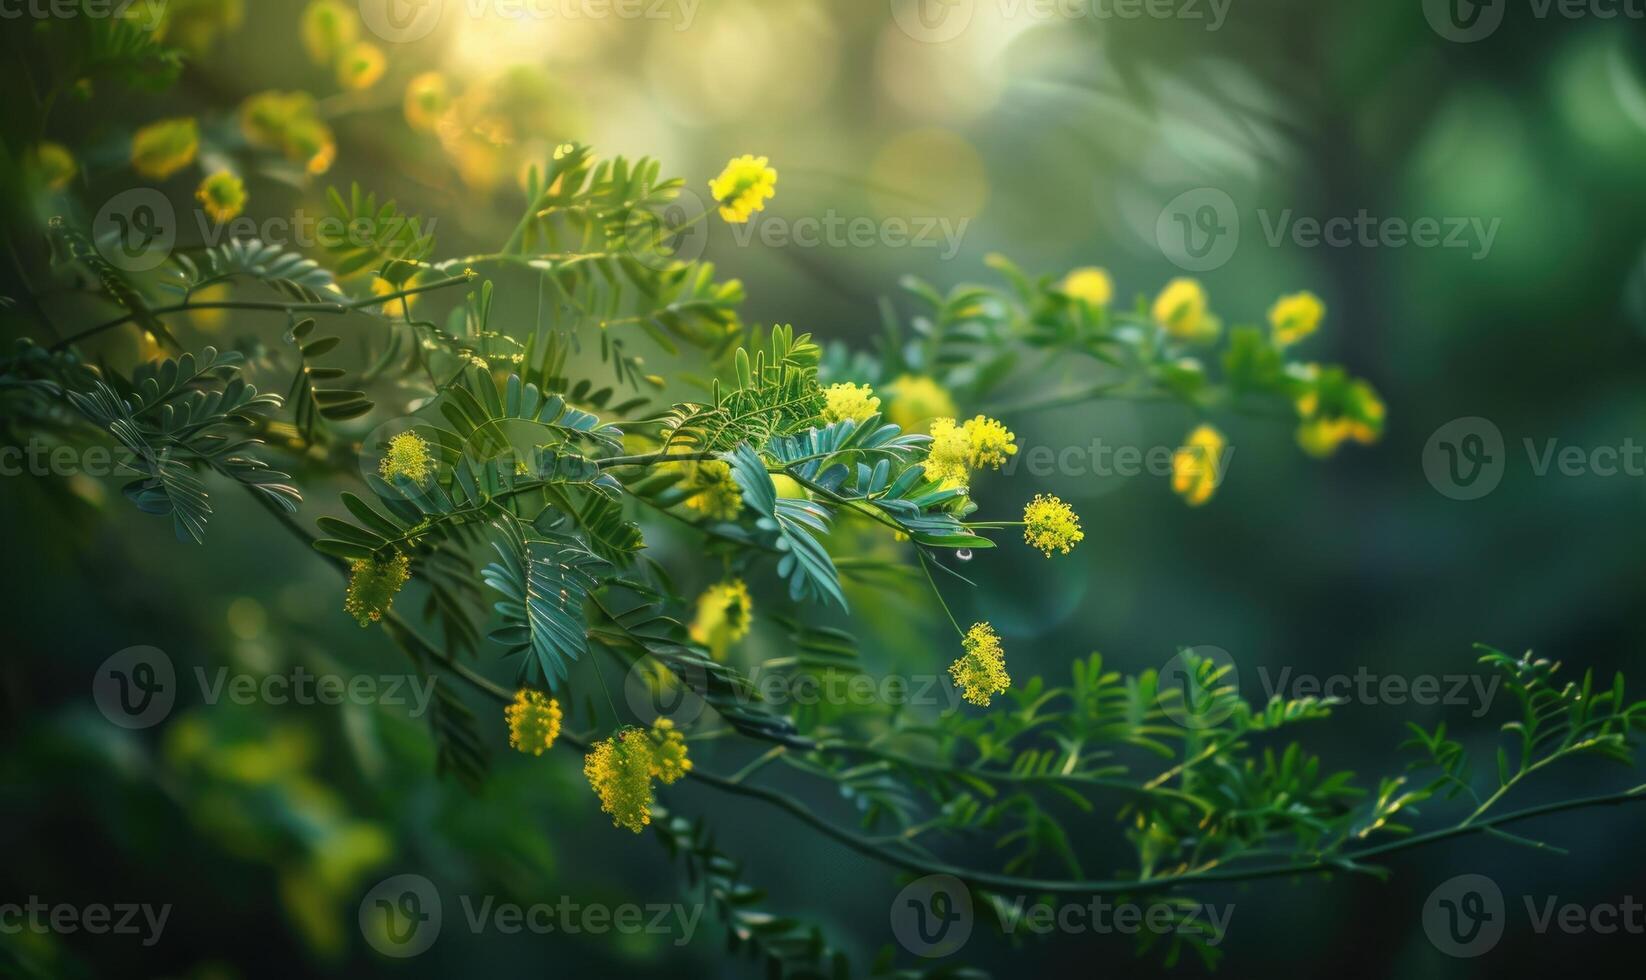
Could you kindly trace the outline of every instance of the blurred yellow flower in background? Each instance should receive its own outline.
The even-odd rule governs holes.
[[[381,48],[369,42],[354,43],[337,63],[338,82],[346,89],[358,91],[374,86],[383,76],[387,68],[387,60]]]
[[[405,95],[403,109],[407,122],[414,130],[430,133],[435,131],[443,115],[451,108],[452,98],[446,77],[438,71],[420,73],[408,83]]]
[[[42,180],[50,190],[61,190],[68,186],[78,172],[78,166],[70,150],[62,144],[48,141],[38,145],[35,151],[34,161]]]
[[[885,389],[891,400],[886,412],[887,420],[909,432],[924,432],[934,418],[957,416],[958,409],[948,392],[931,377],[923,375],[903,374],[894,379]]]
[[[1172,463],[1172,489],[1191,506],[1202,506],[1211,499],[1223,476],[1223,454],[1228,442],[1221,432],[1209,424],[1201,424],[1190,433],[1184,445],[1174,452]]]
[[[217,223],[227,222],[241,214],[247,201],[247,196],[243,181],[233,173],[226,171],[218,171],[205,178],[196,191],[196,196],[209,216]]]
[[[352,5],[347,5],[341,0],[312,0],[300,16],[300,29],[303,45],[313,63],[322,66],[332,65],[357,41],[360,25],[357,12]]]
[[[746,583],[740,579],[733,578],[710,586],[697,598],[695,616],[689,628],[689,635],[693,641],[708,647],[716,660],[723,660],[728,647],[748,634],[752,625],[752,602]]]
[[[185,117],[158,121],[139,129],[133,137],[131,152],[131,161],[134,168],[140,175],[162,180],[192,163],[195,159],[199,148],[199,134],[196,119]]]
[[[723,220],[732,223],[746,222],[753,213],[764,210],[766,200],[774,196],[777,171],[768,165],[768,158],[764,156],[756,157],[747,154],[730,161],[719,175],[709,182],[711,193],[719,207],[719,213]]]
[[[1268,315],[1274,341],[1277,345],[1286,346],[1305,338],[1316,331],[1325,314],[1324,303],[1311,292],[1303,291],[1281,297],[1270,309]]]
[[[1064,279],[1060,288],[1066,295],[1095,307],[1103,307],[1108,305],[1113,296],[1113,283],[1107,271],[1097,267],[1083,267],[1071,271]]]
[[[1152,309],[1153,318],[1163,331],[1175,339],[1193,342],[1206,342],[1216,339],[1221,327],[1220,322],[1208,313],[1208,298],[1202,285],[1194,278],[1180,277],[1170,281],[1157,296]]]

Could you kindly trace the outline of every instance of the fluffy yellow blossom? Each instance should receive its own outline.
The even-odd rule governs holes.
[[[391,607],[394,598],[409,578],[409,557],[397,551],[392,558],[385,559],[371,558],[351,562],[351,577],[346,590],[345,609],[364,627],[380,620]]]
[[[419,485],[428,479],[434,468],[434,461],[428,443],[414,431],[405,431],[390,437],[387,448],[379,463],[379,475],[391,484],[396,478],[403,477]]]
[[[643,729],[628,728],[594,745],[584,759],[584,774],[600,800],[602,811],[612,816],[614,826],[625,827],[638,834],[650,821],[653,796],[651,779],[658,764],[652,741]]]
[[[1005,463],[1008,456],[1016,454],[1015,436],[1000,422],[980,414],[965,422],[963,428],[968,443],[968,465],[973,469],[982,469],[986,467],[998,470]]]
[[[928,479],[962,487],[969,486],[969,472],[986,468],[1000,469],[1008,456],[1017,453],[1014,434],[998,421],[979,414],[961,425],[951,418],[936,418],[931,424],[932,441],[928,448],[925,470]]]
[[[1105,307],[1111,301],[1113,293],[1113,282],[1107,271],[1097,267],[1083,267],[1071,271],[1064,279],[1060,288],[1067,295],[1095,307]]]
[[[228,171],[217,171],[204,179],[195,193],[206,212],[215,222],[222,223],[230,221],[242,212],[248,198],[242,179]]]
[[[1221,327],[1219,321],[1208,313],[1208,300],[1204,289],[1198,281],[1192,278],[1180,277],[1169,282],[1155,299],[1152,312],[1155,322],[1169,335],[1178,340],[1204,342],[1215,339]]]
[[[558,701],[536,690],[522,689],[516,693],[513,703],[504,708],[504,713],[510,735],[510,746],[520,752],[540,755],[552,746],[560,734],[563,717],[562,709]]]
[[[774,195],[777,171],[768,165],[768,157],[745,155],[730,161],[719,175],[709,182],[711,193],[719,207],[719,213],[723,220],[732,223],[745,223],[753,212],[764,210],[765,200]]]
[[[1200,506],[1210,500],[1223,476],[1223,455],[1227,442],[1223,434],[1211,425],[1201,424],[1190,433],[1185,444],[1174,453],[1172,464],[1172,489],[1191,506]]]
[[[708,647],[716,660],[724,659],[726,649],[749,633],[752,622],[752,601],[745,582],[740,579],[730,579],[710,586],[697,599],[695,616],[689,628],[689,634],[694,641]]]
[[[891,399],[886,414],[888,420],[908,432],[925,431],[927,424],[934,418],[955,416],[958,411],[948,392],[929,376],[904,374],[895,379],[886,389]]]
[[[741,491],[733,478],[729,464],[719,460],[700,461],[688,461],[677,464],[684,475],[678,486],[691,495],[685,501],[686,506],[710,518],[718,520],[734,520],[742,510]]]
[[[252,145],[281,149],[289,159],[303,163],[310,174],[318,175],[329,169],[336,156],[335,138],[329,126],[319,118],[317,105],[311,96],[301,91],[283,92],[270,90],[249,96],[241,105],[239,112],[241,130]]]
[[[684,735],[674,725],[673,721],[667,718],[658,718],[654,723],[651,733],[653,756],[651,773],[667,785],[675,783],[694,767],[688,756]]]
[[[357,40],[359,19],[352,5],[347,5],[341,0],[312,0],[301,15],[300,32],[304,48],[313,62],[318,65],[332,65]]]
[[[1322,369],[1315,365],[1294,365],[1290,372],[1293,382],[1302,387],[1294,399],[1301,419],[1297,433],[1298,444],[1305,452],[1317,457],[1329,457],[1347,440],[1369,445],[1381,438],[1387,409],[1376,391],[1366,381],[1349,378],[1341,368]]]
[[[880,402],[870,386],[851,383],[838,383],[829,385],[824,391],[826,405],[823,415],[828,422],[837,422],[847,419],[862,421],[879,412]]]
[[[383,76],[387,67],[386,57],[381,48],[369,42],[361,41],[351,46],[337,64],[337,73],[340,86],[350,90],[364,90],[376,84]]]
[[[74,157],[67,147],[57,142],[43,142],[35,149],[34,160],[41,178],[50,190],[61,190],[68,186],[79,170]]]
[[[1283,296],[1270,308],[1268,315],[1274,342],[1282,347],[1292,344],[1315,332],[1325,313],[1324,303],[1311,292],[1305,291]]]
[[[969,485],[968,461],[970,453],[970,447],[964,428],[955,424],[954,419],[945,417],[932,420],[931,425],[932,438],[924,465],[926,477],[932,481],[963,487]]]
[[[1005,692],[1010,684],[1010,678],[1006,670],[1003,652],[998,635],[988,623],[975,623],[962,639],[964,654],[950,665],[949,671],[954,682],[967,702],[982,707],[990,706],[993,695]]]
[[[1026,506],[1024,512],[1025,531],[1024,536],[1026,543],[1040,550],[1049,558],[1055,550],[1067,555],[1074,545],[1085,538],[1077,515],[1070,506],[1055,496],[1038,494]]]
[[[434,132],[440,120],[451,106],[451,96],[446,78],[441,72],[431,71],[416,75],[408,84],[404,99],[403,111],[408,124],[412,129],[422,132]]]
[[[142,176],[162,180],[193,162],[198,152],[199,136],[197,121],[192,118],[177,118],[157,122],[139,129],[133,137],[131,159],[134,169]]]

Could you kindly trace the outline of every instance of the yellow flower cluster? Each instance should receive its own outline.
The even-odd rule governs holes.
[[[721,218],[730,223],[744,223],[755,212],[764,210],[765,200],[774,196],[777,171],[768,165],[768,158],[764,156],[757,157],[747,154],[730,161],[719,175],[709,182],[711,193],[718,206]]]
[[[964,653],[950,665],[949,671],[954,682],[961,690],[963,699],[972,704],[983,707],[989,706],[994,695],[1002,693],[1008,689],[1010,682],[999,637],[989,623],[975,623],[962,640]]]
[[[752,601],[745,582],[740,579],[730,579],[711,586],[702,593],[697,600],[695,617],[688,630],[692,640],[708,647],[716,660],[723,660],[728,647],[748,634],[752,623]]]
[[[230,221],[242,212],[247,200],[247,196],[243,180],[227,170],[214,172],[202,182],[196,192],[196,196],[206,212],[215,222],[222,223]]]
[[[409,126],[418,132],[433,133],[452,103],[452,98],[445,75],[432,71],[417,75],[408,84],[404,99],[403,112]]]
[[[614,826],[626,827],[637,834],[652,821],[650,811],[654,799],[651,784],[654,755],[649,738],[642,729],[629,728],[595,744],[584,759],[584,774],[600,800],[602,811],[612,816]]]
[[[1331,456],[1347,440],[1369,445],[1381,437],[1386,415],[1385,405],[1370,384],[1362,380],[1349,378],[1341,368],[1323,368],[1311,364],[1295,366],[1291,372],[1293,381],[1299,388],[1294,400],[1301,419],[1297,433],[1298,444],[1305,452],[1317,457]]]
[[[396,478],[403,477],[417,484],[425,482],[433,471],[434,463],[428,443],[414,431],[405,431],[391,437],[384,455],[379,462],[379,475],[391,484]]]
[[[199,142],[198,124],[195,119],[186,117],[159,121],[139,129],[132,138],[131,161],[134,169],[142,176],[163,180],[192,163],[198,154]]]
[[[870,386],[851,383],[837,383],[829,385],[824,391],[826,406],[822,416],[830,423],[851,419],[862,421],[879,412],[881,402]]]
[[[886,412],[887,420],[908,432],[923,432],[931,420],[941,417],[954,417],[959,411],[947,391],[930,376],[905,374],[896,378],[886,389],[892,400]]]
[[[38,145],[34,155],[34,161],[41,178],[50,190],[61,190],[66,188],[78,173],[78,164],[67,147],[59,143],[47,141]]]
[[[659,718],[654,723],[651,735],[653,744],[653,766],[652,773],[666,785],[673,785],[694,767],[689,758],[684,736],[668,718]]]
[[[932,480],[964,488],[969,486],[969,472],[986,468],[999,469],[1009,456],[1017,452],[1013,434],[999,421],[980,415],[958,425],[953,418],[936,418],[931,425],[932,440],[925,463],[926,476]]]
[[[670,785],[692,768],[683,736],[668,718],[659,718],[649,733],[641,728],[627,728],[592,746],[584,761],[584,774],[601,802],[601,809],[612,816],[614,826],[626,828],[638,833],[651,822],[651,808],[654,801],[652,779],[657,778]]]
[[[336,145],[333,130],[319,117],[319,109],[312,96],[302,91],[284,92],[270,90],[249,96],[241,105],[239,112],[241,130],[251,145],[279,149],[291,160],[303,163],[308,173],[315,175],[326,173],[336,158]]]
[[[1094,307],[1106,307],[1113,297],[1113,285],[1111,277],[1106,270],[1096,267],[1083,267],[1071,271],[1060,284],[1061,291],[1072,298]]]
[[[1324,316],[1325,307],[1322,301],[1311,292],[1304,291],[1283,296],[1270,308],[1268,315],[1274,342],[1283,347],[1301,340],[1315,332]]]
[[[1172,489],[1191,506],[1202,506],[1211,499],[1223,477],[1224,451],[1228,443],[1223,434],[1212,425],[1202,424],[1190,433],[1185,444],[1174,453],[1172,461]]]
[[[1152,317],[1164,332],[1175,339],[1187,342],[1204,343],[1215,340],[1221,329],[1221,322],[1208,312],[1208,298],[1202,285],[1196,279],[1180,277],[1170,281],[1157,296],[1152,309]]]
[[[1026,506],[1024,512],[1024,536],[1026,543],[1042,551],[1046,557],[1050,557],[1055,550],[1067,555],[1084,537],[1077,515],[1070,506],[1056,496],[1037,494]]]
[[[560,734],[563,717],[562,709],[558,701],[536,690],[522,689],[516,692],[514,701],[503,710],[510,734],[510,746],[520,752],[540,755],[552,746]]]
[[[345,89],[360,90],[370,87],[382,77],[388,65],[382,49],[367,41],[359,40],[360,21],[357,12],[340,0],[313,0],[301,14],[300,31],[306,51],[315,65],[334,65],[340,83]]]
[[[351,562],[351,577],[346,590],[345,608],[363,628],[381,620],[382,616],[391,609],[393,600],[410,576],[408,556],[397,551],[392,558],[385,559],[371,558]]]
[[[683,476],[678,486],[690,495],[685,501],[686,506],[712,519],[721,520],[734,520],[742,510],[741,491],[733,478],[729,464],[719,460],[699,461],[687,461],[676,464]]]

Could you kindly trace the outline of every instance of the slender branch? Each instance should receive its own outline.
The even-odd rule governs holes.
[[[382,295],[347,301],[298,303],[274,301],[237,300],[184,303],[128,313],[122,316],[102,323],[55,343],[49,351],[56,352],[101,333],[131,322],[144,315],[162,316],[173,313],[212,309],[232,309],[300,313],[317,313],[338,315],[366,309],[420,293],[446,288],[452,285],[469,282],[472,276],[460,275]]]
[[[1448,839],[1482,833],[1548,814],[1599,806],[1646,802],[1646,784],[1624,791],[1546,804],[1335,855],[1324,855],[1308,860],[1249,868],[1210,869],[1144,879],[1079,880],[1039,879],[974,870],[931,859],[918,858],[866,839],[821,817],[814,808],[786,794],[693,767],[686,777],[721,791],[758,800],[782,810],[831,839],[863,855],[893,867],[922,874],[948,874],[978,889],[1006,893],[1080,895],[1127,893],[1217,881],[1241,881],[1354,869],[1363,860]],[[398,644],[416,646],[422,653],[482,693],[505,705],[512,701],[513,693],[427,643],[399,616],[390,611],[383,619],[385,629]],[[314,537],[283,510],[254,492],[253,497],[294,535],[312,544]],[[564,734],[560,741],[580,750],[588,749],[586,741]],[[324,555],[337,570],[347,574],[346,562]]]

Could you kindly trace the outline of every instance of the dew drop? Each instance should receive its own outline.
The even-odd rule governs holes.
[[[973,554],[972,550],[968,548],[964,548],[956,550],[956,558],[960,561],[968,561],[972,560]]]

